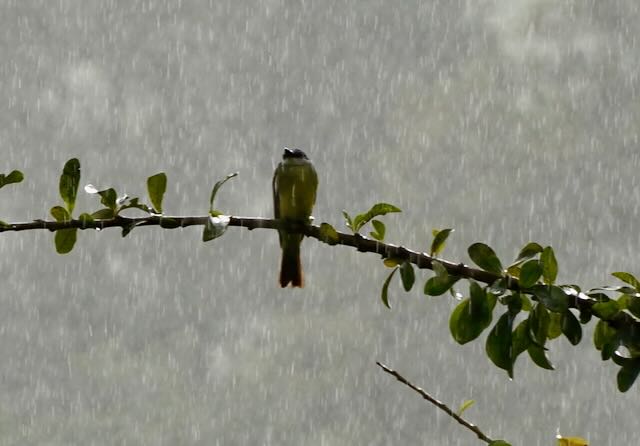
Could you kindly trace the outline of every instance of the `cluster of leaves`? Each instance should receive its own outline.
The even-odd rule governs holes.
[[[83,227],[94,227],[95,221],[110,220],[118,217],[123,210],[134,208],[151,215],[160,215],[162,211],[162,201],[166,189],[167,179],[165,173],[159,173],[147,178],[147,189],[152,206],[141,203],[139,198],[125,195],[119,197],[114,187],[100,190],[90,184],[86,185],[84,189],[86,193],[100,196],[100,202],[104,207],[91,213],[81,213],[78,218]],[[65,163],[59,182],[59,192],[65,206],[55,206],[49,211],[57,222],[67,222],[72,220],[72,215],[75,205],[81,176],[80,161],[74,157]],[[77,239],[78,228],[66,228],[57,230],[54,239],[56,251],[62,255],[71,252]],[[135,223],[123,226],[122,235],[126,236],[135,227]]]
[[[138,197],[130,197],[125,194],[120,197],[114,188],[99,189],[88,183],[84,188],[85,193],[100,196],[100,202],[103,207],[91,213],[83,213],[79,215],[78,220],[81,224],[81,229],[88,227],[96,227],[95,222],[116,219],[120,217],[122,211],[129,209],[137,209],[151,216],[159,217],[159,225],[164,228],[174,228],[178,226],[174,219],[167,217],[163,217],[163,200],[167,185],[167,177],[165,173],[161,172],[147,178],[146,184],[149,198],[151,205],[143,204]],[[71,221],[80,182],[80,161],[74,157],[65,163],[59,182],[59,192],[65,206],[54,206],[50,212],[57,222],[66,222]],[[214,208],[213,203],[219,189],[225,182],[238,175],[234,173],[228,175],[214,185],[210,198],[209,212],[210,218],[205,227],[202,240],[207,241],[220,236],[226,229],[230,219]],[[54,239],[56,251],[61,254],[69,253],[73,248],[77,239],[77,228],[57,229]],[[135,226],[142,222],[138,220],[127,220],[122,223],[122,237],[128,235]],[[12,179],[14,183],[18,177],[15,171],[6,177]]]
[[[534,242],[526,244],[512,263],[505,267],[492,248],[483,243],[474,243],[467,249],[470,259],[483,270],[495,275],[496,282],[483,286],[468,277],[469,289],[466,295],[459,293],[453,286],[462,278],[451,274],[445,266],[434,257],[442,251],[451,229],[434,230],[430,253],[434,275],[425,282],[424,295],[437,296],[449,292],[460,301],[451,314],[449,324],[451,334],[458,344],[465,344],[478,338],[485,330],[489,329],[485,345],[487,356],[498,367],[505,370],[513,379],[515,361],[524,351],[536,365],[545,369],[554,369],[547,355],[547,342],[563,336],[574,346],[582,341],[582,326],[594,316],[599,319],[595,329],[594,342],[603,360],[611,360],[620,367],[617,377],[618,389],[623,392],[630,388],[640,372],[640,282],[631,273],[617,272],[612,274],[627,285],[591,289],[584,292],[576,284],[557,285],[558,264],[553,249]],[[383,263],[393,269],[382,286],[381,299],[385,306],[390,307],[388,293],[389,285],[396,272],[400,271],[401,282],[405,291],[411,291],[415,281],[413,266],[408,260],[386,258]],[[616,300],[604,292],[614,292],[620,294]],[[499,307],[503,309],[494,323],[494,316]],[[625,347],[628,354],[622,354],[619,347]]]

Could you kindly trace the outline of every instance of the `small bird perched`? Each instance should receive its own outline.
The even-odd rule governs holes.
[[[274,204],[274,212],[275,218],[304,224],[308,224],[315,203],[318,178],[312,163],[304,152],[298,149],[285,148],[282,160],[275,170],[272,183]],[[281,287],[287,287],[290,283],[292,287],[304,287],[303,272],[300,259],[300,247],[304,234],[295,234],[280,230],[279,235],[280,244],[282,251],[282,259],[279,280]]]

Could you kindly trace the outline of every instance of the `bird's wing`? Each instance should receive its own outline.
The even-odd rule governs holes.
[[[278,189],[277,178],[279,171],[282,168],[280,163],[275,170],[272,181],[272,187],[274,207],[274,216],[276,219],[280,218],[279,202],[278,195]]]

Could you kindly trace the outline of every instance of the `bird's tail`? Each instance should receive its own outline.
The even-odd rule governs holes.
[[[304,276],[300,259],[300,249],[301,239],[299,240],[290,240],[283,244],[282,249],[282,259],[279,279],[281,287],[287,287],[290,283],[292,287],[298,287],[302,288],[304,285]]]

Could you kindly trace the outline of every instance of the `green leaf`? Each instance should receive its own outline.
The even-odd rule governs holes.
[[[550,285],[535,285],[528,290],[551,311],[563,313],[568,309],[568,297],[561,287]]]
[[[370,210],[363,214],[357,215],[354,219],[352,223],[352,228],[354,232],[358,232],[361,228],[373,218],[379,216],[394,212],[402,212],[399,208],[387,203],[376,203]]]
[[[522,248],[514,264],[520,263],[524,261],[532,258],[543,251],[543,247],[539,244],[534,242],[530,242]]]
[[[333,226],[327,223],[322,223],[320,226],[320,234],[322,241],[331,245],[337,244],[339,240],[339,236],[338,233]]]
[[[374,227],[374,231],[370,232],[370,236],[375,239],[381,242],[384,238],[386,230],[386,228],[383,222],[374,219],[371,223]]]
[[[344,210],[342,212],[344,219],[345,217],[345,222],[347,227],[353,230],[354,226],[353,221],[349,214]]]
[[[636,278],[635,276],[630,273],[624,272],[615,272],[611,274],[613,275],[613,276],[630,285],[637,291],[640,291],[640,283]]]
[[[523,264],[521,270],[519,280],[520,286],[523,288],[528,288],[536,284],[536,283],[542,274],[542,267],[539,261],[534,259],[528,261]]]
[[[540,257],[540,262],[542,266],[542,272],[543,278],[545,283],[551,285],[555,282],[557,275],[558,267],[554,252],[552,247],[548,246],[544,248],[544,249]]]
[[[562,323],[564,316],[564,314],[553,312],[549,314],[549,323],[546,337],[550,340],[558,338],[562,333]]]
[[[549,314],[547,309],[542,303],[537,303],[534,307],[533,311],[529,314],[528,323],[532,339],[542,346],[546,343],[547,336],[550,320]]]
[[[511,444],[503,440],[494,440],[490,442],[488,446],[511,446]]]
[[[568,309],[563,316],[561,328],[562,332],[572,345],[576,345],[580,343],[582,336],[582,331],[580,323],[574,314]]]
[[[56,221],[61,222],[70,221],[71,217],[68,211],[64,208],[60,206],[54,206],[50,211],[51,215],[53,216]]]
[[[210,203],[209,214],[216,213],[214,209],[214,201],[218,191],[227,181],[237,176],[238,176],[238,172],[227,174],[226,177],[219,181],[215,183],[210,196]]]
[[[92,213],[91,216],[96,220],[103,220],[112,219],[114,216],[114,212],[112,209],[108,208],[104,208]]]
[[[163,197],[166,191],[167,182],[167,178],[166,173],[162,172],[147,178],[147,186],[148,194],[150,198],[152,205],[156,212],[154,213],[161,214],[162,212],[162,205]]]
[[[112,188],[111,188],[97,192],[100,195],[102,204],[114,211],[114,216],[117,206],[117,192]]]
[[[406,292],[410,291],[415,281],[415,275],[414,270],[412,264],[408,261],[404,261],[400,267],[400,274],[403,287]]]
[[[468,253],[472,261],[481,268],[487,271],[500,275],[503,273],[503,268],[501,263],[494,251],[488,245],[481,243],[475,243],[468,247]]]
[[[486,292],[474,281],[470,281],[470,298],[464,300],[456,306],[450,317],[449,325],[452,336],[459,344],[464,344],[475,339],[491,324],[492,316],[492,307],[490,303]]]
[[[527,350],[530,357],[536,365],[544,369],[553,370],[554,368],[547,357],[544,349],[538,345],[532,343]]]
[[[66,162],[59,182],[59,191],[69,213],[72,214],[74,208],[77,195],[77,191],[80,180],[80,164],[78,159],[72,158]]]
[[[0,228],[8,228],[12,225],[9,225],[9,224],[5,222],[0,220]]]
[[[438,231],[435,231],[433,240],[431,245],[430,254],[432,256],[436,256],[444,249],[446,240],[453,231],[454,233],[454,229],[449,228]]]
[[[437,276],[437,275],[427,280],[425,284],[424,290],[424,294],[432,296],[438,296],[443,294],[447,292],[460,278],[456,276],[446,275],[448,276]]]
[[[126,209],[133,208],[141,210],[144,212],[148,213],[152,213],[155,211],[154,210],[145,204],[141,203],[139,203],[139,198],[135,197],[136,198],[132,198],[125,200],[125,203],[120,207],[119,212],[120,212]]]
[[[209,216],[205,224],[203,232],[203,242],[209,241],[219,237],[224,234],[227,228],[230,221],[230,216],[221,215],[219,216]]]
[[[630,296],[629,297],[627,304],[627,308],[629,312],[633,315],[638,318],[640,318],[640,297]]]
[[[619,371],[617,375],[617,383],[619,391],[625,392],[631,388],[640,373],[640,358],[635,358],[626,362]]]
[[[394,268],[385,281],[383,285],[381,295],[381,299],[383,303],[387,308],[391,308],[389,304],[388,297],[388,288],[392,278],[399,268]]]
[[[619,313],[620,309],[617,302],[612,300],[605,302],[598,302],[592,306],[592,311],[594,315],[603,320],[611,320]]]
[[[467,400],[463,402],[458,409],[457,414],[459,416],[460,416],[468,409],[475,404],[475,401],[473,400]]]
[[[82,224],[83,229],[86,228],[87,224],[90,224],[94,222],[94,220],[92,216],[90,214],[86,213],[82,213],[78,218],[78,219]]]
[[[512,334],[512,355],[514,365],[518,356],[525,351],[527,351],[528,347],[532,344],[532,341],[529,332],[529,323],[528,319],[523,319],[518,325]]]
[[[24,177],[22,172],[17,170],[13,170],[13,171],[6,175],[4,174],[0,174],[0,188],[1,188],[9,184],[18,183],[23,181]]]
[[[596,325],[593,336],[595,348],[601,352],[601,356],[603,360],[608,360],[621,343],[616,329],[608,325],[607,321],[599,320]]]
[[[66,229],[57,230],[54,237],[55,245],[57,253],[61,254],[65,254],[70,252],[73,248],[75,244],[77,237],[77,228],[70,228]]]
[[[501,316],[488,335],[485,348],[488,356],[493,363],[498,367],[507,371],[510,377],[513,377],[512,342],[512,331],[513,317],[507,312]]]

